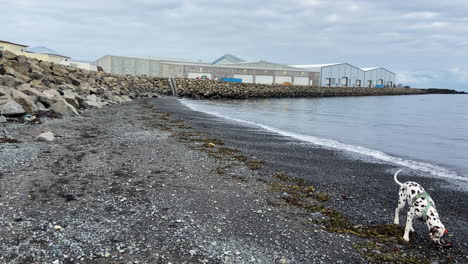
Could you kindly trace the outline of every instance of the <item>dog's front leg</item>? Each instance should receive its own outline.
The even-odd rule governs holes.
[[[409,241],[409,234],[412,229],[412,224],[414,216],[414,207],[411,207],[407,215],[407,220],[405,228],[405,232],[403,238],[405,241]]]

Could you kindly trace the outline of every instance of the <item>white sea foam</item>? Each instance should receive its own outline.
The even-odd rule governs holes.
[[[411,169],[424,172],[436,177],[440,177],[467,182],[468,182],[468,178],[458,175],[458,174],[440,166],[429,163],[411,160],[389,155],[381,151],[370,149],[365,147],[348,144],[333,140],[286,131],[262,124],[258,123],[226,116],[217,112],[208,111],[202,107],[185,99],[179,100],[186,106],[195,111],[202,112],[230,120],[255,126],[284,136],[290,137],[324,147],[355,153],[371,157],[375,159],[410,168]]]

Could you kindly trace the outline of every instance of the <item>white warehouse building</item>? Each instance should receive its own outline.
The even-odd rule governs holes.
[[[350,64],[346,63],[334,63],[330,64],[323,64],[301,65],[290,65],[298,68],[308,69],[307,70],[320,73],[319,86],[324,86],[351,87],[359,87],[363,86],[365,77],[363,70]]]
[[[396,74],[384,68],[380,67],[376,67],[374,68],[362,68],[365,74],[365,85],[368,87],[392,87],[395,85],[396,79]]]

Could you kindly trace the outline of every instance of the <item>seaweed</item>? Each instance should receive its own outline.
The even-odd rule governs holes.
[[[250,160],[246,162],[247,167],[251,170],[258,170],[262,168],[263,166],[263,161],[257,160]]]
[[[18,140],[13,138],[3,137],[5,138],[0,138],[0,143],[22,143]]]
[[[353,248],[362,255],[368,260],[373,262],[386,263],[392,263],[415,264],[426,264],[431,262],[424,256],[411,256],[403,253],[399,250],[392,247],[386,248],[385,245],[372,242],[367,242],[369,243],[353,244]]]

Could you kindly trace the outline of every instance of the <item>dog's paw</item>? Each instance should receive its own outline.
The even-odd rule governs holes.
[[[406,240],[404,241],[409,242],[409,237],[405,237],[404,235],[403,240]]]

